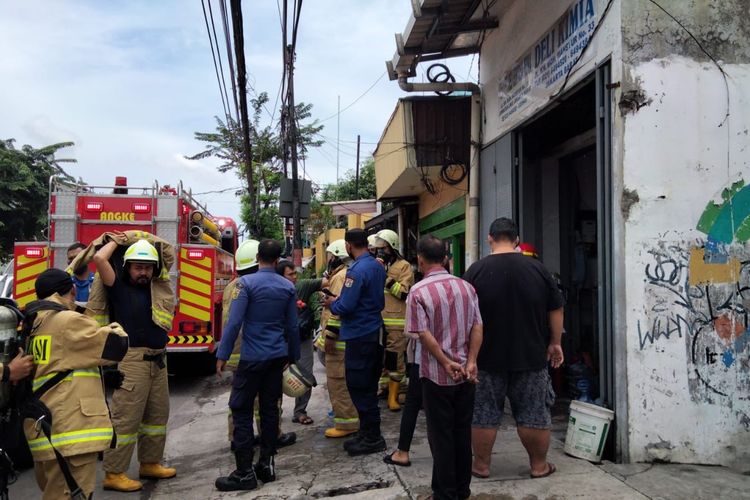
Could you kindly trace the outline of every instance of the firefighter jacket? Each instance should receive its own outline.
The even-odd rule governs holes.
[[[152,311],[152,321],[167,332],[171,331],[175,304],[175,294],[171,284],[169,272],[175,262],[176,254],[173,246],[164,240],[149,233],[142,231],[131,230],[120,234],[106,232],[95,240],[83,251],[76,258],[66,269],[69,273],[79,265],[89,264],[97,250],[108,241],[113,240],[122,246],[127,246],[141,239],[145,239],[156,247],[160,256],[161,263],[151,283]],[[88,315],[93,316],[101,326],[109,324],[109,319],[106,288],[97,274],[92,284],[88,301],[86,305]],[[115,270],[119,273],[120,269]]]
[[[229,317],[231,302],[236,295],[235,290],[237,290],[236,285],[239,279],[240,278],[235,278],[226,286],[223,292],[222,303],[222,333]],[[227,367],[230,369],[236,369],[240,359],[240,355],[242,335],[238,335],[237,339],[233,347],[233,350],[227,362]]]
[[[325,338],[338,339],[339,335],[339,330],[341,325],[340,318],[332,313],[329,308],[324,308],[321,313],[320,322],[321,329],[324,333],[319,338],[319,342],[318,347],[323,351]],[[347,264],[343,264],[334,270],[329,281],[328,289],[335,295],[340,296],[346,278],[347,268]],[[337,340],[336,343],[337,349],[344,350],[345,343]]]
[[[40,399],[50,410],[52,417],[51,443],[43,433],[35,427],[35,422],[29,419],[24,421],[24,432],[35,461],[55,460],[53,445],[64,457],[102,451],[109,447],[114,433],[107,406],[99,366],[114,364],[124,358],[128,348],[128,336],[116,322],[101,328],[92,318],[73,311],[56,311],[42,310],[37,315],[29,341],[29,350],[36,366],[32,384],[35,391],[59,372],[72,370],[69,375],[41,395]],[[54,294],[46,300],[67,306],[60,294]]]
[[[406,298],[411,287],[414,283],[414,275],[411,265],[404,259],[399,259],[388,266],[384,292],[385,296],[385,306],[383,310],[382,315],[386,330],[391,331],[403,331],[405,325],[406,305]]]

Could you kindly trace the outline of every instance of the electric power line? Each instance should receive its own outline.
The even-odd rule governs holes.
[[[204,19],[210,46],[214,66],[222,104],[222,108],[226,117],[229,117],[228,94],[225,98],[226,88],[225,84],[222,88],[223,74],[223,69],[220,74],[219,68],[221,64],[220,54],[217,42],[216,51],[214,48],[214,43],[211,36],[211,31],[205,6],[205,2],[201,0]],[[217,66],[217,60],[216,53],[219,52],[219,62]],[[214,40],[215,38],[215,27],[214,29]],[[209,11],[210,9],[210,0],[209,1]],[[213,17],[211,22],[213,26]]]
[[[341,114],[353,106],[361,99],[371,90],[377,85],[386,73],[387,72],[383,72],[375,81],[375,82],[371,85],[351,103],[336,113],[325,118],[318,122],[321,123],[333,118]]]

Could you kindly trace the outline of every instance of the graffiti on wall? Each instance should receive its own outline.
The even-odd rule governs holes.
[[[648,251],[651,256],[644,269],[648,305],[645,316],[636,324],[640,350],[661,349],[666,342],[682,341],[687,347],[689,389],[694,400],[733,406],[744,401],[745,407],[750,399],[750,186],[739,180],[723,191],[719,200],[709,202],[695,227],[706,236],[694,241],[678,244],[663,244]],[[742,419],[746,426],[750,426],[750,419],[746,416]]]

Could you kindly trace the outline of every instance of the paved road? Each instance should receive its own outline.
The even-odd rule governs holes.
[[[284,397],[283,429],[297,431],[298,443],[282,450],[277,457],[278,481],[247,493],[220,493],[213,488],[215,477],[230,473],[234,466],[226,437],[226,422],[229,379],[220,381],[213,377],[170,376],[171,416],[168,429],[166,462],[178,468],[178,477],[160,482],[147,481],[142,492],[130,494],[96,491],[96,499],[170,499],[181,500],[225,498],[304,499],[334,497],[353,499],[418,499],[430,493],[431,460],[423,418],[418,423],[412,448],[412,467],[402,468],[384,465],[381,454],[355,458],[348,457],[341,447],[341,441],[326,439],[322,433],[330,423],[327,414],[330,409],[321,366],[316,366],[316,375],[321,384],[314,390],[309,409],[315,425],[303,426],[290,422],[293,400]],[[558,472],[546,479],[529,480],[527,458],[511,423],[501,429],[494,451],[490,479],[472,481],[473,498],[480,499],[619,499],[626,500],[704,498],[750,499],[750,477],[721,467],[637,464],[633,465],[603,464],[599,466],[567,456],[561,451],[565,416],[560,415],[549,459],[557,465]],[[11,488],[11,499],[34,499],[40,496],[31,472],[27,470]],[[397,443],[400,414],[383,410],[383,430],[390,449]],[[134,459],[129,472],[135,477],[138,462]]]

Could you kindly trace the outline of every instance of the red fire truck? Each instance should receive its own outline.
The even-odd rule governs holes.
[[[127,178],[117,176],[115,186],[93,186],[69,182],[53,177],[50,181],[48,242],[17,242],[14,251],[13,296],[22,308],[35,298],[34,283],[37,276],[48,267],[67,268],[67,247],[77,241],[87,245],[103,233],[111,231],[143,230],[172,243],[177,254],[176,264],[170,272],[177,299],[177,306],[167,348],[168,352],[196,352],[213,353],[221,337],[222,292],[234,274],[234,253],[238,244],[237,225],[230,217],[212,217],[205,206],[201,204],[179,183],[176,188],[156,183],[149,187],[127,187]]]

